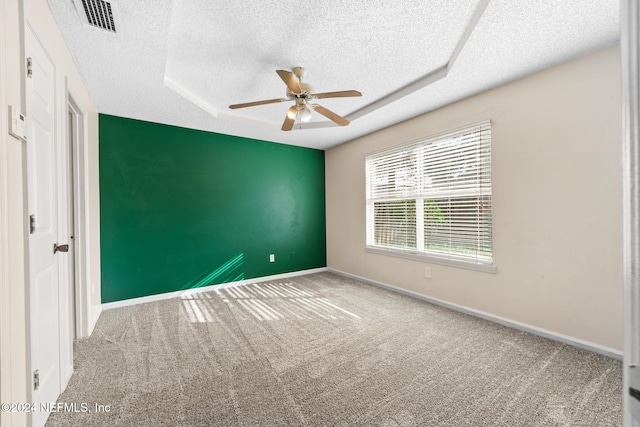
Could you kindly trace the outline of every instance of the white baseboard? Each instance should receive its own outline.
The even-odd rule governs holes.
[[[95,307],[95,311],[92,306],[91,310],[90,308],[90,312],[89,327],[87,336],[91,335],[94,329],[101,314],[103,309],[102,305]]]
[[[171,292],[119,301],[101,304],[102,310],[106,310],[156,301],[191,295],[199,293],[212,291],[218,289],[249,284],[282,279],[304,275],[324,272],[328,271],[326,267],[318,268],[286,273],[243,280],[239,281],[213,285],[202,287]]]
[[[74,372],[73,365],[74,364],[71,364],[63,375],[61,379],[61,392],[64,392]]]
[[[430,297],[380,282],[331,268],[325,269],[329,272],[357,280],[382,288],[409,296],[437,305],[470,315],[494,322],[511,328],[526,332],[546,338],[603,355],[615,359],[622,360],[623,356],[622,352],[617,350],[579,339],[554,332],[484,312],[435,298]]]

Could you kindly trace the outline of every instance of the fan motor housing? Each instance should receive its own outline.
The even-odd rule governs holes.
[[[312,96],[313,91],[314,93],[313,87],[310,85],[305,83],[299,82],[299,84],[301,91],[302,92],[298,93],[291,92],[288,88],[286,92],[287,97],[292,98],[297,98],[310,99]]]

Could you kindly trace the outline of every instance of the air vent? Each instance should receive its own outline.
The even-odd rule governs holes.
[[[113,0],[75,0],[76,7],[83,23],[92,27],[111,32],[116,34],[116,6]]]

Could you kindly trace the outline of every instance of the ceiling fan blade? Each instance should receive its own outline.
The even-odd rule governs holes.
[[[240,104],[236,104],[232,105],[229,106],[230,109],[235,109],[248,107],[267,104],[278,103],[283,102],[288,100],[284,98],[279,98],[281,99],[274,99],[259,101]]]
[[[336,123],[342,126],[347,126],[350,122],[346,119],[327,109],[319,105],[312,105],[313,109],[319,113],[330,119]]]
[[[298,82],[294,74],[288,71],[284,70],[276,70],[277,73],[281,78],[287,86],[290,91],[298,94],[302,92]]]
[[[347,97],[354,97],[361,96],[363,95],[359,92],[355,90],[349,90],[345,91],[329,92],[321,93],[317,93],[313,95],[315,98],[320,99],[326,98]]]
[[[288,110],[286,117],[284,121],[281,129],[284,131],[289,131],[292,129],[296,119],[298,112],[297,108],[294,106]]]

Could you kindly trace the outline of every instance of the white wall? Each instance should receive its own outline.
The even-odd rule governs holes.
[[[23,180],[22,171],[23,147],[21,142],[8,135],[7,103],[21,109],[22,101],[19,84],[15,84],[15,78],[20,72],[20,63],[15,60],[20,54],[20,45],[14,37],[19,36],[19,7],[17,1],[2,1],[0,5],[4,19],[1,26],[0,39],[0,68],[2,72],[0,83],[0,93],[2,97],[0,116],[0,187],[2,206],[0,217],[1,229],[0,250],[2,266],[0,309],[0,385],[0,401],[5,402],[25,402],[27,393],[26,370],[25,280],[24,259],[24,217],[22,188],[26,184]],[[23,425],[23,422],[9,424],[12,419],[26,420],[26,416],[3,412],[0,415],[1,425]]]
[[[9,104],[24,112],[24,100],[22,90],[23,63],[24,59],[21,40],[23,17],[20,4],[24,3],[24,12],[35,31],[36,35],[53,61],[56,68],[57,88],[63,87],[66,76],[69,90],[74,95],[75,101],[86,116],[86,134],[83,142],[88,149],[89,195],[90,274],[89,283],[81,284],[88,287],[91,300],[90,316],[94,324],[100,312],[100,283],[98,153],[98,123],[97,110],[90,96],[56,25],[45,0],[1,0],[0,5],[0,203],[0,397],[1,402],[26,402],[29,377],[27,370],[26,286],[25,261],[26,217],[24,191],[26,179],[24,143],[8,134],[7,119]],[[3,412],[0,416],[1,426],[26,426],[27,418],[25,414]],[[57,102],[57,116],[66,114],[64,102]]]
[[[617,352],[623,349],[622,258],[621,124],[619,49],[616,45],[456,103],[326,151],[327,237],[328,267],[560,334]],[[371,152],[482,120],[492,119],[492,161],[494,258],[497,274],[486,273],[432,264],[432,279],[425,279],[423,262],[365,252],[366,233],[364,157]]]

